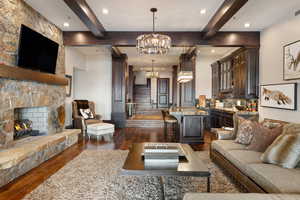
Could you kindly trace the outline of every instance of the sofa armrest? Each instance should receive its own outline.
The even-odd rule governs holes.
[[[212,132],[215,133],[216,136],[218,140],[232,140],[236,139],[234,137],[234,131],[232,130],[233,131],[229,130],[225,130],[221,128],[212,128]]]
[[[226,131],[222,132],[222,131],[217,134],[217,138],[220,140],[232,140],[236,139],[234,137],[234,132],[232,131]]]

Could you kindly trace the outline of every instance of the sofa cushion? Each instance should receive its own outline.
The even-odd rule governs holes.
[[[220,152],[226,150],[224,151],[231,150],[243,150],[247,147],[245,145],[239,144],[234,142],[234,140],[214,140],[211,144],[212,149],[214,149]]]
[[[257,194],[253,193],[245,194],[220,194],[214,193],[216,194],[202,193],[188,193],[184,195],[184,200],[300,200],[300,195],[282,194]]]
[[[262,163],[260,157],[262,153],[254,151],[244,150],[231,150],[226,152],[226,159],[228,160],[238,168],[244,173],[247,174],[247,165],[250,164],[255,164]]]
[[[288,169],[280,167],[276,165],[270,164],[251,164],[247,165],[247,175],[252,179],[258,184],[264,188],[267,192],[272,193],[300,193],[300,170],[299,168],[293,169]]]

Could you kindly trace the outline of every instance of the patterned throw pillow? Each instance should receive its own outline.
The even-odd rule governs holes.
[[[83,117],[83,118],[87,120],[88,119],[94,119],[94,116],[90,109],[89,108],[87,109],[80,109],[80,112]]]
[[[255,130],[255,129],[258,124],[259,123],[255,122],[249,120],[243,119],[240,124],[238,128],[237,136],[236,137],[235,142],[241,144],[248,145],[250,144],[254,134]]]
[[[285,168],[295,168],[300,161],[300,133],[296,134],[281,134],[267,149],[261,156],[261,160],[265,163],[275,164]]]
[[[246,147],[247,150],[251,150],[260,152],[264,152],[272,143],[282,132],[282,126],[280,126],[276,128],[266,128],[262,122],[261,124],[257,124],[257,125],[255,129],[253,138],[249,146]]]
[[[234,127],[233,134],[233,138],[236,138],[238,132],[238,128],[241,123],[245,120],[256,121],[257,123],[258,119],[258,115],[251,116],[247,116],[247,118],[245,118],[246,116],[236,114],[235,113],[233,117]]]

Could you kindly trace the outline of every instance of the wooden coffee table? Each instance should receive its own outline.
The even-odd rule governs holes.
[[[183,176],[202,177],[207,178],[207,192],[210,192],[210,177],[211,173],[209,171],[208,167],[203,163],[199,157],[188,144],[184,144],[174,143],[180,148],[181,148],[184,154],[186,159],[182,160],[180,159],[177,169],[176,168],[170,169],[169,167],[156,169],[150,169],[146,167],[143,159],[142,154],[144,150],[144,143],[135,143],[130,149],[129,153],[121,171],[121,175],[136,176],[159,176],[161,181],[162,191],[165,191],[164,188],[163,176]],[[163,144],[168,144],[167,142]],[[163,198],[164,200],[164,193]]]

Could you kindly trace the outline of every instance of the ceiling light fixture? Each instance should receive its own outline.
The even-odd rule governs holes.
[[[213,49],[212,48],[211,53],[215,53],[215,50]]]
[[[64,22],[63,25],[65,27],[69,27],[71,25],[67,22]]]
[[[152,60],[152,71],[150,72],[146,72],[146,77],[151,78],[159,78],[159,76],[158,72],[154,72],[154,64],[155,60]]]
[[[245,28],[249,28],[250,27],[250,23],[245,23],[244,26]]]
[[[144,34],[137,37],[137,49],[140,55],[141,54],[167,54],[171,46],[171,38],[167,35],[166,35],[155,33],[155,13],[157,12],[157,8],[151,8],[150,10],[153,14],[153,32],[150,34]]]
[[[102,11],[103,14],[105,15],[109,14],[109,10],[107,8],[103,8]]]
[[[180,83],[186,83],[192,80],[193,80],[193,72],[191,71],[181,71],[178,73],[178,77],[177,81]]]
[[[202,14],[202,15],[206,13],[206,9],[201,9],[200,14]]]

